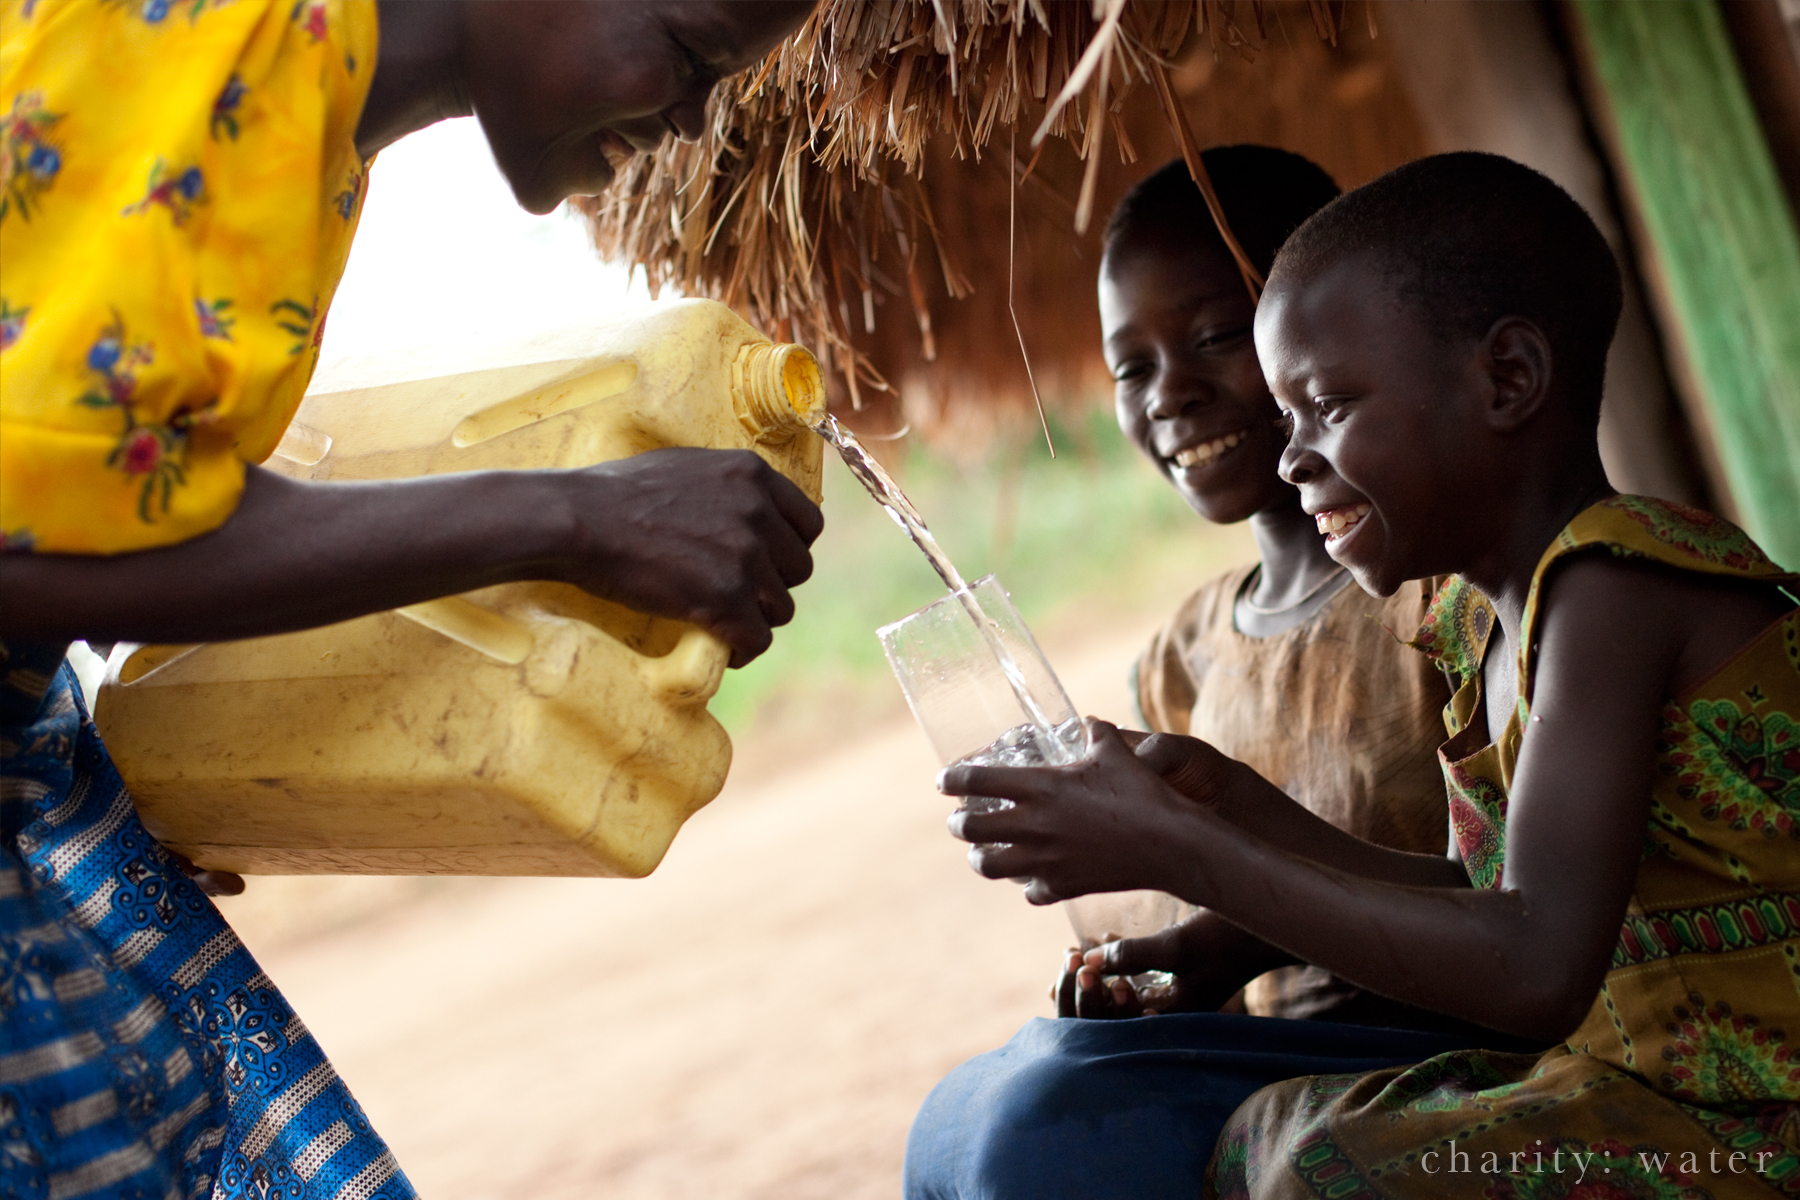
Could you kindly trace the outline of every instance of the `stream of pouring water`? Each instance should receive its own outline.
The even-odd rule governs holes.
[[[1020,667],[1005,646],[996,623],[985,612],[908,497],[861,443],[832,416],[827,415],[815,429],[836,449],[849,469],[918,547],[961,604],[983,636],[1038,736],[1017,744],[1004,736],[987,749],[960,761],[1007,766],[1031,766],[1072,762],[1075,754],[1032,695]],[[1128,892],[1088,896],[1064,903],[1083,950],[1121,936],[1142,936],[1164,928],[1180,916],[1182,905],[1175,897],[1153,892]],[[1173,974],[1151,970],[1131,977],[1140,991],[1157,994],[1153,989],[1169,990],[1174,984]],[[1008,801],[966,795],[962,802],[965,811],[984,812],[1008,806]]]
[[[1005,646],[996,622],[984,611],[957,568],[930,531],[920,513],[891,476],[850,431],[833,416],[827,415],[816,430],[834,447],[850,470],[916,545],[967,612],[999,664],[1007,682],[1042,740],[1046,753],[1052,755],[1062,743],[1055,726],[1032,695],[1021,668]]]

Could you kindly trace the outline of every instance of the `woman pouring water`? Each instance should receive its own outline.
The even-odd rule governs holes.
[[[283,479],[254,465],[272,450],[305,391],[377,150],[444,117],[475,114],[520,204],[534,213],[607,187],[619,163],[668,136],[697,137],[713,84],[759,60],[802,21],[812,1],[408,4],[344,0],[91,4],[9,0],[0,4],[0,516],[0,1044],[0,1193],[85,1195],[232,1195],[301,1186],[309,1194],[411,1197],[412,1189],[302,1024],[197,888],[144,829],[84,710],[62,655],[72,639],[199,643],[308,628],[499,582],[558,579],[635,609],[708,627],[747,663],[794,614],[789,589],[806,579],[822,517],[800,490],[749,452],[670,449],[581,470],[479,473],[328,486]]]

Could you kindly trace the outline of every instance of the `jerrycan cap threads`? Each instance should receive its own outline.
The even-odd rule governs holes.
[[[734,366],[732,382],[733,407],[740,424],[754,439],[767,445],[788,441],[798,430],[815,428],[825,418],[825,390],[816,359],[803,347],[794,343],[749,343],[740,350]]]

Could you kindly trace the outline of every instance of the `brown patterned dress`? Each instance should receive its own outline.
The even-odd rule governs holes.
[[[1136,698],[1149,729],[1198,737],[1251,767],[1320,817],[1365,840],[1416,853],[1444,854],[1448,839],[1443,782],[1434,753],[1443,736],[1442,709],[1452,691],[1432,661],[1406,648],[1401,639],[1424,621],[1432,593],[1429,583],[1410,584],[1388,599],[1374,599],[1353,584],[1345,587],[1310,621],[1271,637],[1250,637],[1237,630],[1232,613],[1255,567],[1226,572],[1191,595],[1157,634],[1136,667]],[[1253,1015],[1406,1028],[1462,1030],[1461,1023],[1366,992],[1315,966],[1297,966],[1267,973],[1245,988],[1246,1009]]]
[[[1800,609],[1775,622],[1719,671],[1665,703],[1657,749],[1658,774],[1639,874],[1607,976],[1587,1018],[1564,1044],[1540,1056],[1459,1052],[1368,1075],[1300,1078],[1262,1089],[1237,1111],[1220,1140],[1211,1169],[1211,1193],[1222,1197],[1330,1197],[1334,1200],[1434,1197],[1702,1200],[1800,1194],[1800,1040],[1800,957]],[[1481,745],[1479,666],[1490,628],[1485,606],[1465,583],[1442,591],[1416,643],[1465,680],[1445,715],[1453,737],[1441,749],[1454,831],[1475,887],[1498,887],[1504,869],[1506,801],[1531,698],[1534,661],[1520,653],[1520,702],[1499,742]],[[1552,564],[1569,554],[1602,550],[1706,574],[1793,586],[1795,577],[1772,564],[1740,529],[1708,514],[1647,498],[1620,496],[1592,506],[1566,527],[1538,564],[1524,617],[1524,648],[1533,645],[1539,585]]]

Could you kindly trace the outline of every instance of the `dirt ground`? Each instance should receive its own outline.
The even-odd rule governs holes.
[[[1012,885],[978,879],[942,826],[950,804],[931,787],[936,767],[924,738],[902,712],[878,728],[783,768],[757,761],[679,836],[663,866],[648,880],[252,879],[249,894],[222,906],[326,1049],[413,1181],[430,1200],[760,1198],[854,1200],[897,1195],[906,1130],[928,1089],[957,1062],[1002,1043],[1026,1019],[1050,1012],[1045,990],[1070,933],[1061,910],[1030,908]],[[1105,635],[1045,636],[1045,648],[1082,711],[1124,718],[1124,673],[1155,621],[1109,621]]]

